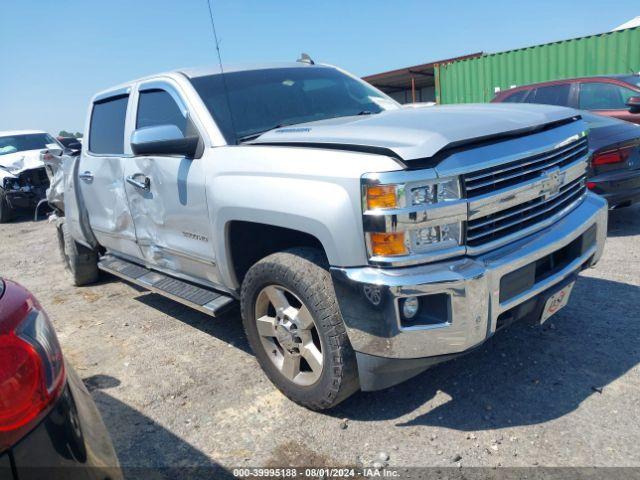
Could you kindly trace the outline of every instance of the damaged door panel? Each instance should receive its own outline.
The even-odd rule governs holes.
[[[184,154],[172,153],[165,140],[165,154],[160,144],[154,153],[136,155],[126,163],[124,170],[126,192],[129,203],[128,207],[133,219],[137,241],[146,263],[161,269],[181,272],[189,276],[214,283],[220,282],[215,265],[206,198],[205,180],[202,159],[192,158]],[[198,134],[188,116],[187,106],[174,88],[169,83],[156,81],[140,85],[135,125],[136,131],[147,133],[154,127],[159,128],[173,126],[173,130],[181,136]]]
[[[95,101],[91,115],[88,153],[81,156],[78,171],[78,183],[88,214],[91,228],[100,245],[140,259],[140,250],[136,242],[135,231],[124,188],[124,164],[130,161],[131,155],[125,152],[125,124],[129,95],[126,93]]]

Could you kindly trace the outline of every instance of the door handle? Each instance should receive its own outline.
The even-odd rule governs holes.
[[[149,191],[151,182],[149,178],[139,173],[126,177],[126,181],[130,184],[137,188],[147,191]],[[136,180],[136,177],[142,177],[143,181]]]
[[[93,181],[94,177],[94,176],[91,171],[86,171],[83,173],[81,173],[78,175],[80,179],[81,179],[89,183]]]

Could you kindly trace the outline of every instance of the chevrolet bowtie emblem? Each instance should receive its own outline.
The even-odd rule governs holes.
[[[565,176],[565,172],[561,172],[557,166],[555,169],[543,171],[541,175],[542,177],[542,182],[540,190],[540,194],[544,196],[545,200],[550,198],[554,196],[559,193],[561,187],[564,183]]]

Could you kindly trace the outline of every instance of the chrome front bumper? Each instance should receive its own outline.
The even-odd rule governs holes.
[[[607,202],[590,192],[584,200],[562,219],[540,232],[482,255],[415,267],[393,269],[365,268],[332,268],[332,274],[336,292],[351,344],[357,353],[392,359],[413,359],[461,353],[482,343],[495,332],[498,318],[501,314],[548,290],[581,270],[596,263],[602,254],[607,232]],[[500,284],[503,276],[561,249],[588,231],[596,224],[595,240],[591,246],[562,268],[509,299],[500,302]],[[447,321],[433,325],[402,327],[399,312],[399,302],[403,297],[435,294],[446,293],[450,299]]]

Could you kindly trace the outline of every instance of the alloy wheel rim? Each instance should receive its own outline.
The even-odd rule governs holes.
[[[262,289],[259,293],[256,300],[255,319],[260,340],[270,361],[286,379],[300,386],[310,386],[318,381],[322,373],[324,365],[323,356],[323,346],[314,321],[309,309],[295,294],[286,288],[278,285],[271,285]]]

